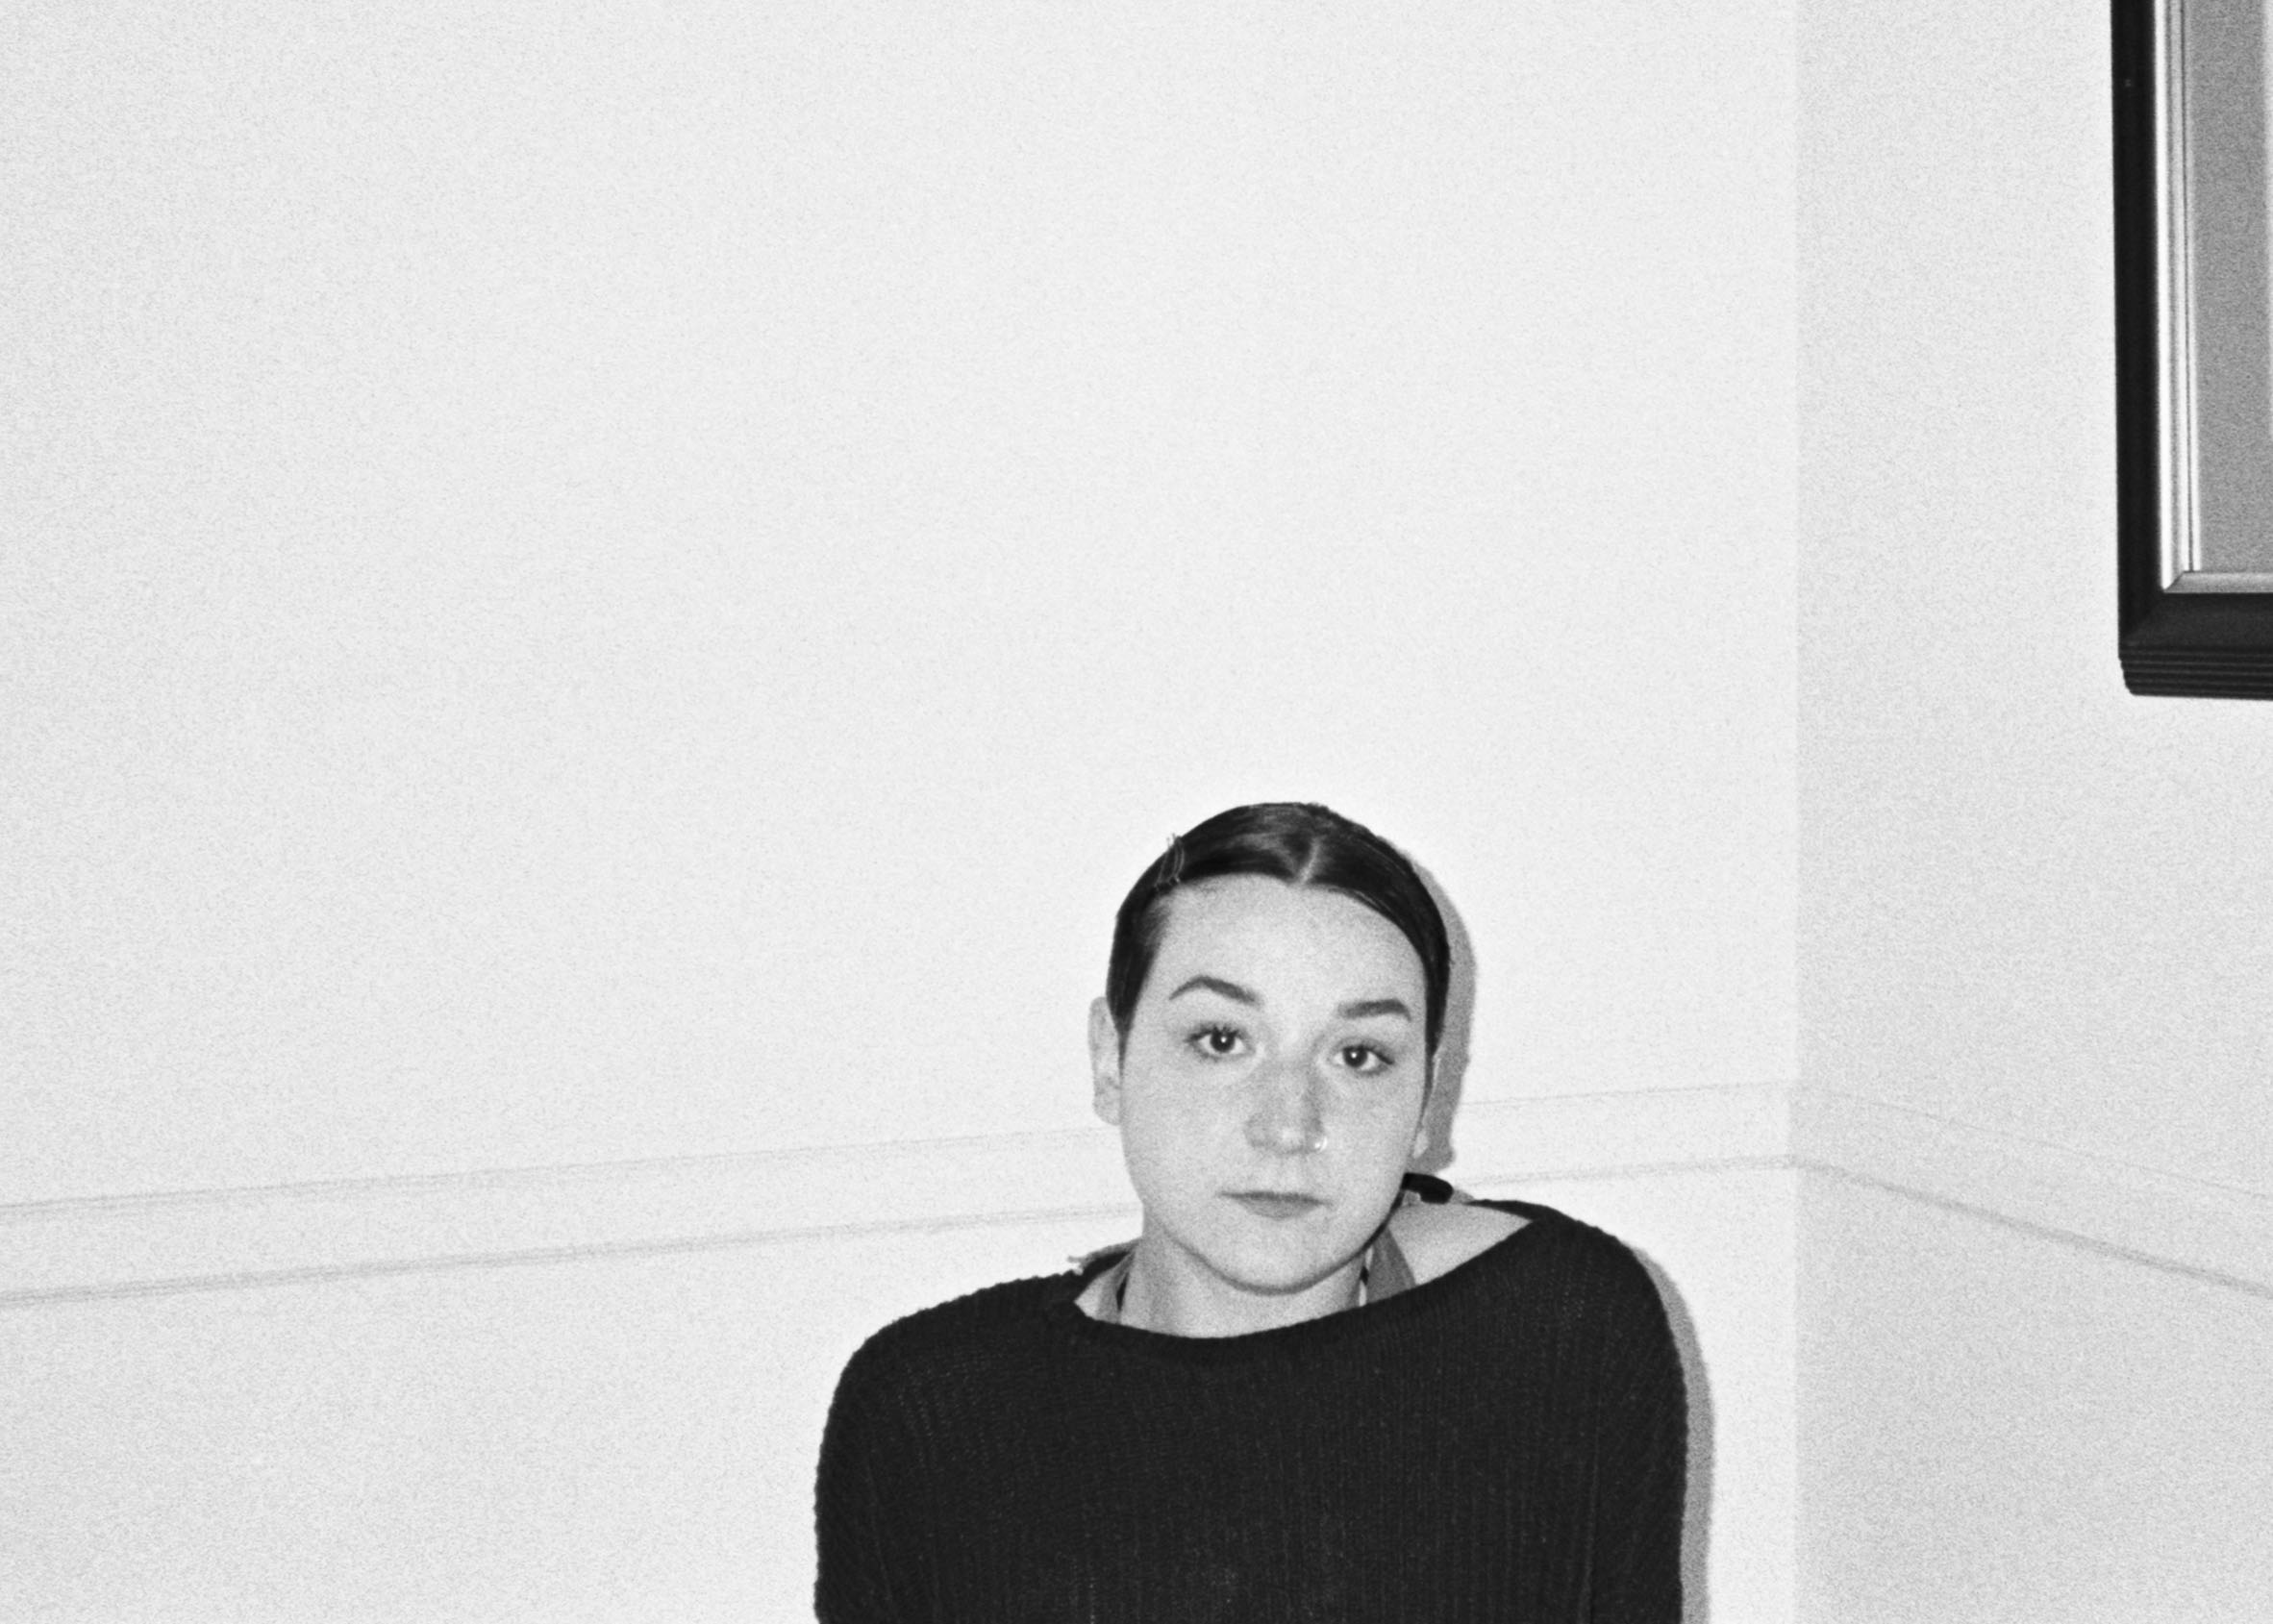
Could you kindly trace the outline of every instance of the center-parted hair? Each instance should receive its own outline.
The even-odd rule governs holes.
[[[1424,971],[1426,1050],[1433,1058],[1441,1038],[1450,981],[1451,950],[1441,912],[1411,863],[1397,849],[1362,826],[1318,804],[1261,803],[1220,812],[1169,842],[1169,847],[1145,870],[1117,910],[1105,995],[1112,1022],[1124,1042],[1159,947],[1167,898],[1184,887],[1227,877],[1252,875],[1340,892],[1394,924],[1413,948]]]

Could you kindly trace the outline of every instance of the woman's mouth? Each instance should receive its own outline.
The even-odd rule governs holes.
[[[1249,1212],[1267,1219],[1282,1221],[1299,1217],[1324,1205],[1319,1199],[1304,1195],[1251,1191],[1234,1193],[1231,1198]]]

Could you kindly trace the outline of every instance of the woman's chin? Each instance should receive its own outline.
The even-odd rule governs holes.
[[[1256,1239],[1241,1237],[1240,1241],[1201,1252],[1199,1261],[1221,1281],[1246,1293],[1275,1297],[1293,1296],[1322,1284],[1357,1258],[1356,1250],[1339,1247],[1317,1237],[1272,1237]]]

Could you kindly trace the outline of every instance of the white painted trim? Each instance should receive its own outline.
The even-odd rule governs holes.
[[[2256,1289],[2273,1289],[2273,1198],[2232,1187],[2187,1179],[1875,1101],[1811,1089],[1793,1097],[1792,1151],[1799,1164],[2042,1231],[2163,1267],[2195,1273]]]
[[[1093,1214],[1112,1227],[1133,1227],[1136,1211],[1110,1129],[833,1147],[785,1152],[42,1203],[0,1209],[0,1306],[601,1255],[749,1244],[832,1232],[969,1225]],[[1459,1115],[1448,1179],[1476,1189],[1737,1166],[1803,1165],[2042,1230],[2157,1264],[2273,1290],[2273,1200],[1849,1096],[1761,1087],[1657,1090],[1465,1103]]]
[[[1453,1133],[1454,1162],[1441,1175],[1462,1187],[1621,1176],[1673,1169],[1787,1162],[1789,1153],[1790,1094],[1781,1087],[1755,1087],[1669,1089],[1462,1103]]]
[[[1094,1213],[1133,1225],[1136,1210],[1111,1129],[848,1146],[774,1153],[53,1202],[0,1209],[0,1305],[654,1250],[741,1244],[832,1231],[954,1225]],[[1783,1158],[1788,1107],[1776,1089],[1706,1088],[1471,1103],[1460,1112],[1451,1178],[1477,1183],[1594,1175]]]
[[[377,1179],[0,1208],[0,1303],[737,1243],[834,1229],[915,1226],[1107,1209],[1128,1203],[1114,1138],[1099,1132],[995,1137],[409,1178]]]

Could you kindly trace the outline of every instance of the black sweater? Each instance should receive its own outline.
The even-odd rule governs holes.
[[[1686,1437],[1684,1381],[1657,1290],[1635,1256],[1614,1238],[1548,1208],[1505,1200],[1488,1204],[1531,1222],[1463,1264],[1389,1299],[1288,1327],[1225,1338],[1186,1338],[1090,1320],[1074,1300],[1109,1259],[1064,1274],[1000,1285],[898,1321],[870,1338],[845,1368],[829,1415],[818,1471],[816,1611],[823,1623],[1275,1624],[1280,1621],[1676,1620]]]

